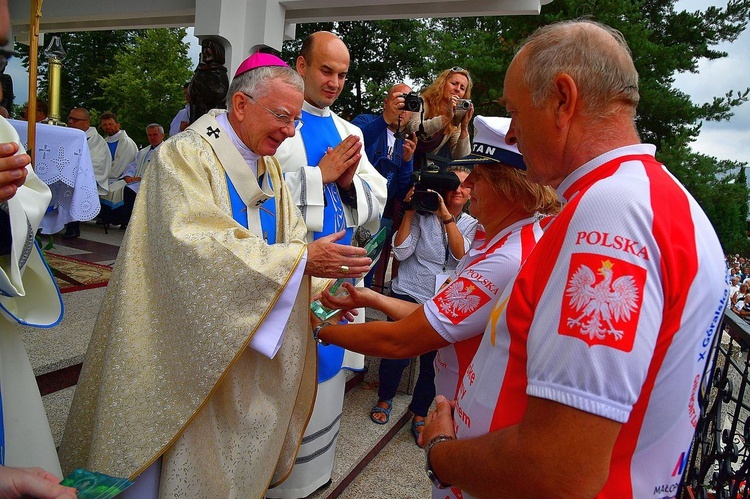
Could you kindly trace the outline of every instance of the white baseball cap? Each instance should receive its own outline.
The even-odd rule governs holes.
[[[458,165],[469,166],[475,164],[483,164],[502,163],[523,170],[527,170],[523,158],[516,145],[509,145],[504,141],[510,126],[511,118],[497,117],[475,116],[474,121],[475,133],[471,153],[460,159],[452,161],[449,165]]]

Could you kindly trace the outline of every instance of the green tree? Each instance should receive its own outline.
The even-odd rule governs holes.
[[[740,201],[746,201],[739,204],[740,215],[743,220],[747,221],[750,213],[750,206],[748,202],[748,179],[746,173],[746,165],[742,164],[739,167],[739,172],[737,178],[737,183],[741,191],[740,196]]]
[[[79,106],[91,109],[105,110],[109,105],[99,79],[110,74],[114,67],[116,54],[125,46],[130,44],[138,32],[133,30],[103,31],[63,33],[50,33],[45,35],[45,40],[51,40],[52,36],[59,35],[67,55],[63,63],[61,82],[61,113],[64,119],[71,108]],[[38,98],[48,100],[48,63],[42,47],[38,54]],[[29,47],[17,43],[15,49],[25,68],[29,70]]]
[[[475,107],[475,115],[502,115],[505,111],[496,103],[502,93],[502,83],[506,69],[520,40],[508,37],[513,23],[526,21],[526,18],[512,17],[451,18],[429,20],[427,29],[423,32],[422,41],[429,47],[440,47],[440,50],[434,50],[430,58],[425,58],[425,63],[414,78],[421,83],[423,89],[433,82],[436,76],[446,69],[458,66],[467,69],[471,76],[473,85],[471,97]],[[530,26],[524,30],[524,37],[535,28]]]
[[[284,43],[282,57],[294,67],[303,39],[315,31],[323,30],[332,31],[341,37],[348,46],[350,54],[350,66],[345,87],[340,96],[334,104],[333,109],[344,117],[353,117],[364,112],[371,112],[381,109],[383,101],[388,90],[392,85],[409,79],[423,63],[423,55],[415,48],[421,45],[419,35],[424,26],[424,20],[407,19],[388,21],[363,21],[324,23],[311,23],[298,26],[296,40]]]
[[[192,62],[188,56],[188,44],[183,41],[186,32],[182,27],[178,29],[154,29],[144,30],[134,38],[133,43],[125,47],[117,54],[110,74],[99,79],[109,109],[116,113],[122,126],[136,142],[142,145],[147,144],[145,127],[154,122],[161,124],[167,130],[172,119],[177,111],[184,106],[183,83],[190,78]]]

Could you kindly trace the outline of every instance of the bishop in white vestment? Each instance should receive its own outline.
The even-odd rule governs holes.
[[[143,179],[131,221],[91,339],[60,450],[66,472],[80,466],[109,474],[137,479],[135,486],[155,474],[154,487],[133,497],[261,497],[270,485],[281,482],[288,474],[312,408],[315,390],[315,347],[309,321],[312,264],[356,265],[351,259],[333,257],[327,245],[305,242],[307,229],[283,181],[278,163],[271,157],[280,143],[295,133],[294,120],[301,111],[302,80],[279,59],[267,54],[254,54],[243,65],[229,88],[227,112],[214,110],[162,145]],[[319,272],[320,277],[340,277],[339,272]]]

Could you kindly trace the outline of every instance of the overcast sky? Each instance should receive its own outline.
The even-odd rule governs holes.
[[[677,74],[675,86],[691,96],[694,102],[698,104],[709,102],[716,96],[722,96],[730,90],[743,90],[750,85],[750,31],[746,30],[733,44],[722,44],[716,48],[728,52],[728,57],[715,61],[699,61],[699,74]],[[728,122],[706,122],[697,141],[691,145],[695,151],[721,159],[734,160],[750,163],[750,103],[746,103],[734,110],[735,114]],[[13,79],[17,105],[26,103],[28,94],[28,75],[20,63],[20,59],[11,58],[6,71]],[[675,5],[678,10],[703,10],[710,5],[726,5],[726,1],[716,0],[681,0]],[[192,36],[192,28],[189,28],[188,40],[192,42],[190,53],[195,65],[198,61],[199,49],[196,38]]]
[[[699,103],[710,102],[714,96],[723,96],[730,90],[743,90],[750,86],[750,32],[747,28],[733,44],[720,44],[717,48],[728,53],[728,57],[714,61],[699,60],[699,74],[676,74],[675,86],[691,96],[694,102]],[[692,146],[694,150],[721,159],[735,160],[750,163],[750,103],[746,103],[734,110],[735,115],[727,122],[705,122],[698,140]],[[680,0],[675,8],[688,11],[703,10],[709,5],[723,6],[727,3],[715,0]]]

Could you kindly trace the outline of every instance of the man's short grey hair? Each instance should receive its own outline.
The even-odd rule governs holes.
[[[628,109],[634,115],[639,100],[638,75],[633,62],[632,55],[622,33],[606,25],[589,20],[571,20],[551,24],[540,28],[529,37],[519,50],[525,56],[524,83],[530,90],[533,106],[540,106],[552,92],[555,77],[560,74],[566,74],[573,78],[579,90],[579,95],[586,114],[601,117]]]
[[[228,90],[226,100],[226,107],[228,111],[232,111],[232,96],[237,92],[242,92],[251,96],[255,99],[260,98],[273,91],[277,79],[296,88],[302,93],[304,93],[304,83],[302,78],[293,68],[286,66],[268,66],[254,69],[246,72],[233,79]]]
[[[151,129],[157,128],[159,131],[159,133],[165,133],[164,130],[163,126],[157,123],[150,123],[146,128],[147,131]]]

